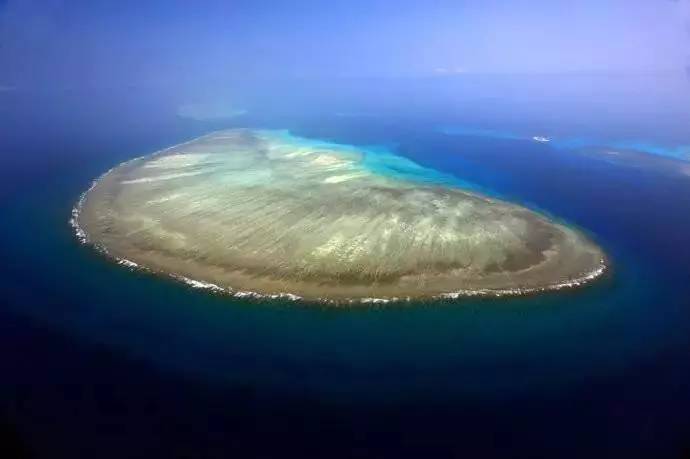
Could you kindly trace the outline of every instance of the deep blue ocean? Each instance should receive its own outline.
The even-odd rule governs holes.
[[[218,119],[182,118],[165,95],[143,97],[139,89],[113,93],[78,91],[0,94],[0,418],[4,439],[35,457],[521,457],[620,457],[679,458],[690,454],[690,164],[677,158],[690,141],[687,119],[640,108],[637,116],[590,114],[580,105],[544,105],[537,113],[518,99],[505,106],[470,99],[450,108],[440,95],[424,103],[419,88],[388,90],[409,103],[357,103],[354,89],[342,88],[342,97],[321,106],[317,95],[295,108],[296,101],[275,103],[267,96],[241,115]],[[73,204],[94,178],[120,162],[222,128],[239,126],[288,129],[295,135],[354,145],[382,147],[486,192],[525,205],[583,229],[607,251],[613,267],[604,278],[584,288],[527,297],[471,299],[420,304],[404,303],[375,307],[337,308],[271,300],[242,300],[208,294],[171,281],[118,267],[76,240],[68,221]],[[536,135],[550,136],[551,143],[533,141]]]

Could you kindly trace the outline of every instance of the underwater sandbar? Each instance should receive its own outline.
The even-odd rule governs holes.
[[[600,275],[605,269],[605,253],[582,233],[528,209],[458,187],[386,172],[421,167],[402,157],[349,146],[301,138],[282,131],[236,129],[217,132],[117,166],[99,178],[83,196],[73,213],[73,223],[80,237],[125,265],[171,276],[193,285],[241,296],[280,296],[328,301],[384,301],[400,299],[529,293],[584,284]]]

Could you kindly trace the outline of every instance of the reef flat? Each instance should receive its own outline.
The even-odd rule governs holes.
[[[117,166],[99,178],[83,196],[72,215],[79,236],[124,264],[171,276],[193,285],[238,295],[284,296],[327,301],[386,301],[398,299],[486,294],[520,294],[580,285],[597,277],[605,270],[605,256],[600,248],[578,231],[526,208],[423,177],[433,172],[398,156],[343,145],[300,138],[281,131],[239,129],[220,131]]]

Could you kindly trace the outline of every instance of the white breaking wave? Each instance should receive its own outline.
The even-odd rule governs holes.
[[[195,280],[187,277],[174,274],[171,274],[170,277],[177,280],[182,282],[194,288],[211,290],[218,292],[225,292],[228,291],[224,288],[212,283]]]
[[[606,269],[606,265],[605,260],[601,259],[601,264],[598,268],[578,278],[570,279],[561,283],[540,287],[520,287],[509,289],[489,289],[467,290],[460,290],[453,292],[437,295],[436,298],[455,299],[462,297],[483,296],[517,296],[549,291],[553,291],[581,286],[602,275]]]
[[[118,262],[118,264],[126,267],[134,269],[134,268],[138,268],[140,266],[138,264],[132,261],[125,259],[119,259]]]

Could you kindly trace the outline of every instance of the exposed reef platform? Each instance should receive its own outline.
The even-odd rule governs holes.
[[[433,179],[439,175],[397,155],[292,136],[285,131],[237,129],[220,131],[117,166],[96,180],[74,209],[72,222],[80,238],[118,260],[121,264],[171,276],[192,285],[239,296],[269,296],[340,302],[384,302],[399,299],[530,293],[581,285],[605,272],[605,255],[599,247],[579,231],[523,207]]]

